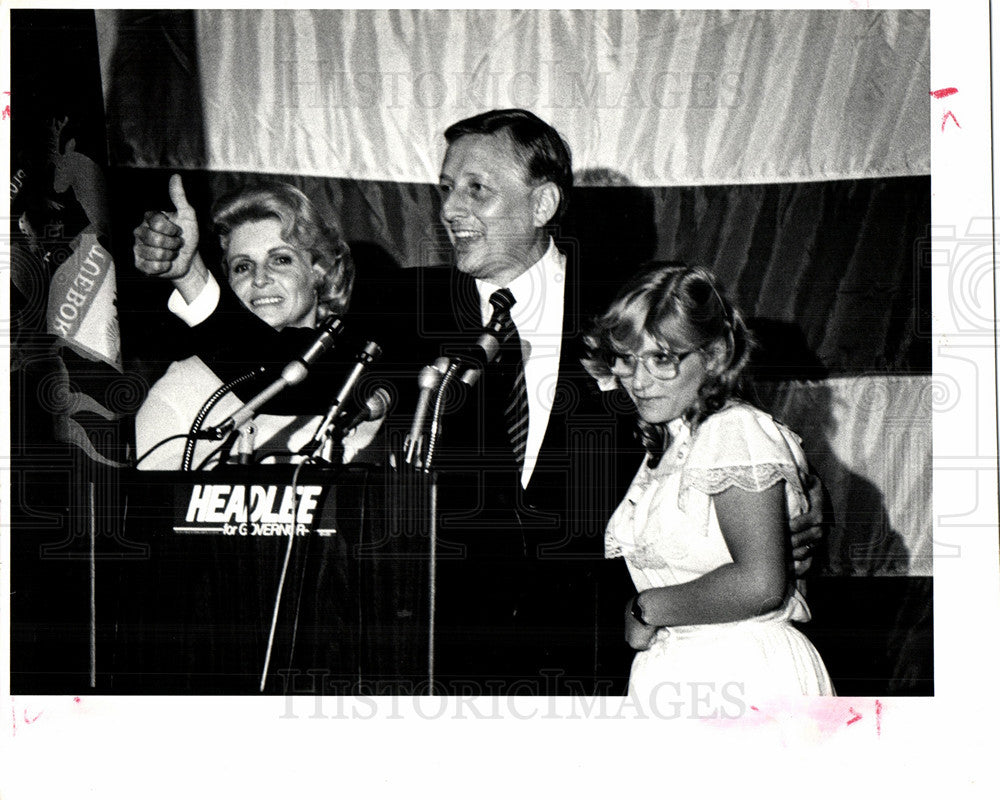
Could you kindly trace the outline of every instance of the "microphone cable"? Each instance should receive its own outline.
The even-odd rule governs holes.
[[[187,441],[181,463],[181,471],[190,471],[196,445],[198,440],[197,436],[200,432],[207,416],[210,412],[224,396],[235,388],[266,373],[266,368],[258,367],[232,380],[215,390],[203,404],[193,421],[187,436]],[[203,461],[199,468],[205,465]]]
[[[158,449],[163,446],[177,439],[188,439],[188,434],[185,433],[171,435],[158,442],[148,449],[143,455],[138,458],[132,466],[134,468],[138,468],[139,464]]]
[[[271,622],[259,687],[260,692],[264,692],[269,669],[282,598],[287,574],[293,551],[294,542],[297,537],[297,520],[299,505],[299,496],[297,491],[300,472],[307,463],[311,463],[311,458],[307,458],[295,466],[291,483],[291,487],[293,502],[291,528],[275,596]],[[294,643],[297,636],[298,614],[296,613],[293,624],[291,651],[294,651]]]
[[[461,361],[453,361],[442,378],[438,388],[429,433],[427,451],[423,467],[425,472],[430,472],[440,431],[441,418],[444,408],[446,394],[462,365]]]

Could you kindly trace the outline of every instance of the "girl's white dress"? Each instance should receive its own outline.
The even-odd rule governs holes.
[[[606,558],[624,557],[638,591],[688,582],[732,560],[717,521],[712,496],[734,486],[757,493],[783,480],[790,518],[805,510],[808,503],[801,481],[807,466],[798,437],[760,410],[743,403],[733,403],[705,419],[693,434],[682,419],[667,423],[672,442],[656,469],[641,466],[624,500],[612,516],[606,532]],[[661,627],[648,650],[638,652],[632,664],[629,693],[636,698],[664,697],[666,692],[705,697],[714,692],[745,698],[834,694],[832,684],[819,654],[805,636],[790,623],[809,621],[809,609],[794,585],[790,585],[783,606],[763,615],[731,623]]]

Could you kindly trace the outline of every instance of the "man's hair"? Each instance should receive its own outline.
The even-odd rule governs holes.
[[[516,158],[523,165],[530,181],[536,183],[553,182],[560,190],[560,203],[551,221],[557,221],[566,210],[573,181],[571,153],[568,144],[556,130],[531,112],[521,109],[502,109],[489,111],[454,123],[445,130],[444,135],[449,145],[465,135],[506,135]]]

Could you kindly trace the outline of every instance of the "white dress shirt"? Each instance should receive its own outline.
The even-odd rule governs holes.
[[[182,320],[190,327],[194,327],[205,321],[218,306],[220,299],[220,287],[213,275],[208,273],[206,282],[196,298],[189,305],[184,299],[180,292],[174,288],[168,300],[168,309]]]
[[[548,250],[539,261],[507,285],[516,300],[511,309],[511,317],[517,329],[522,346],[529,413],[529,422],[521,480],[522,486],[527,487],[538,459],[553,404],[558,377],[562,341],[565,285],[565,257],[550,238]],[[482,322],[487,325],[494,311],[488,298],[501,287],[483,280],[475,279],[480,296]]]

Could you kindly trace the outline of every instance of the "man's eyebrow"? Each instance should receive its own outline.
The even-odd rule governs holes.
[[[459,174],[462,177],[470,178],[482,181],[488,180],[489,176],[489,172],[478,170],[467,170]],[[452,176],[446,173],[441,173],[439,176],[439,182],[448,181],[454,182],[456,180]]]

